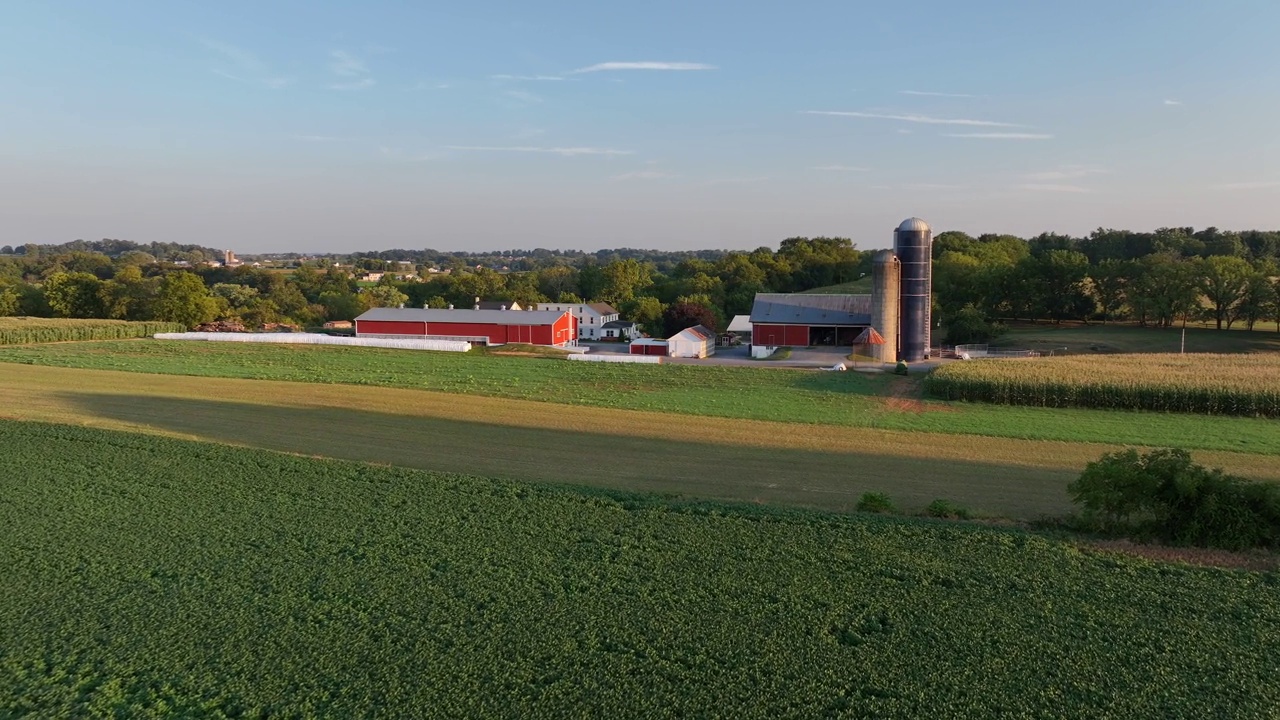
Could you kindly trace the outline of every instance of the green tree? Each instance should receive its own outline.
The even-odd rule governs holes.
[[[102,281],[94,275],[86,272],[58,272],[49,276],[44,284],[44,292],[49,306],[57,316],[71,318],[100,318],[105,316],[105,310],[101,299]]]
[[[9,287],[0,288],[0,316],[12,316],[19,314],[20,304],[20,298],[19,294]]]
[[[1260,272],[1252,272],[1247,279],[1245,289],[1238,304],[1234,308],[1228,321],[1228,329],[1233,321],[1238,320],[1244,321],[1248,330],[1252,331],[1257,322],[1270,316],[1271,307],[1275,300],[1275,290],[1269,278]]]
[[[360,297],[364,309],[379,308],[391,308],[400,307],[408,300],[408,296],[392,286],[376,286],[362,289]]]
[[[633,258],[609,263],[602,268],[603,286],[599,294],[598,299],[616,306],[630,300],[653,284],[653,268],[646,263],[641,263]]]
[[[1229,256],[1213,256],[1200,261],[1196,266],[1199,288],[1210,305],[1218,330],[1223,329],[1224,321],[1230,329],[1233,318],[1233,309],[1241,302],[1248,286],[1250,276],[1254,274],[1247,261],[1239,257]]]
[[[713,332],[717,330],[717,319],[713,309],[705,304],[693,302],[674,303],[666,308],[663,315],[665,334],[669,337],[691,326],[702,325]]]
[[[325,317],[329,320],[340,321],[344,320],[349,321],[355,319],[363,310],[361,299],[356,293],[329,290],[322,293],[318,299],[324,309]],[[446,305],[441,298],[441,307]]]
[[[214,320],[221,310],[221,305],[197,275],[184,271],[168,274],[161,282],[153,310],[156,319],[171,322],[181,323],[189,328]]]
[[[537,290],[543,295],[549,298],[557,298],[566,293],[576,294],[579,290],[578,278],[579,270],[566,265],[558,265],[538,271],[536,275]]]
[[[255,288],[245,285],[233,283],[216,283],[210,289],[214,296],[223,298],[233,310],[242,309],[255,299],[259,298],[259,291]]]
[[[639,296],[625,303],[619,308],[621,316],[638,324],[642,331],[652,336],[660,336],[664,330],[663,316],[666,309],[665,305],[656,298],[648,296]]]
[[[1090,271],[1090,287],[1093,296],[1102,312],[1104,323],[1120,311],[1126,300],[1126,287],[1135,269],[1125,261],[1109,259],[1102,261]]]

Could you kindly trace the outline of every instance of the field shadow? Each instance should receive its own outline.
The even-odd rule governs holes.
[[[852,510],[862,492],[887,492],[902,508],[914,511],[940,496],[988,513],[1020,519],[1064,512],[1069,506],[1064,486],[1075,476],[1070,471],[884,454],[781,449],[524,427],[349,409],[267,406],[240,402],[76,392],[58,394],[77,409],[96,418],[261,449],[510,479],[575,484],[711,499],[784,504],[842,511]]]

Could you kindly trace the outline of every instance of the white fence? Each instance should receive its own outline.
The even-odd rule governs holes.
[[[971,344],[967,345],[955,345],[954,350],[954,357],[961,359],[996,358],[1040,357],[1041,353],[1037,351],[1000,348],[992,348],[985,344]]]
[[[160,340],[171,340],[292,344],[329,345],[457,352],[468,352],[472,347],[470,343],[461,341],[370,338],[357,338],[334,336],[315,333],[229,333],[187,332],[185,333],[158,333],[154,337]]]
[[[589,354],[572,354],[567,356],[567,360],[579,361],[625,363],[658,364],[662,361],[662,356],[636,355],[608,354],[591,355]]]

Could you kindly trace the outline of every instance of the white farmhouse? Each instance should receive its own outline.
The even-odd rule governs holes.
[[[546,311],[570,312],[578,320],[578,340],[593,340],[605,338],[603,325],[619,320],[619,312],[607,303],[598,302],[596,303],[539,303],[535,306],[535,310]]]

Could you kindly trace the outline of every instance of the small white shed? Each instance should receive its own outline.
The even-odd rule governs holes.
[[[670,357],[699,358],[705,358],[715,354],[715,334],[704,326],[698,325],[686,329],[674,335],[667,339],[668,353]]]

